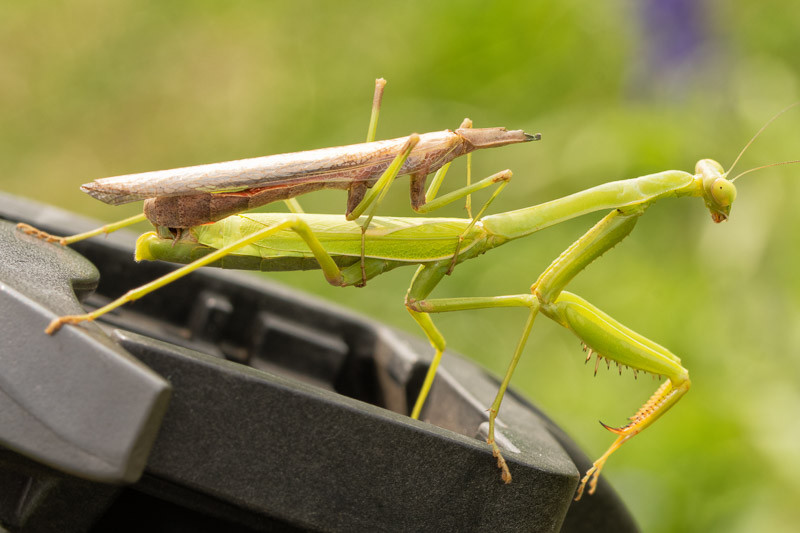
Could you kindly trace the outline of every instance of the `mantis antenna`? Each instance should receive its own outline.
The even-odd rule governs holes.
[[[792,164],[796,163],[800,163],[800,160],[792,160],[786,161],[773,163],[757,167],[744,171],[736,176],[730,180],[732,182],[742,176],[755,171],[767,168],[784,165]]]
[[[749,141],[740,152],[728,170],[728,174],[731,172],[745,152],[750,146],[763,132],[770,124],[783,114],[800,103],[800,100],[784,108],[767,121]],[[772,164],[748,170],[738,175],[730,181],[733,181],[737,178],[747,173],[764,168],[785,164],[793,163],[797,161],[789,161],[785,162]]]

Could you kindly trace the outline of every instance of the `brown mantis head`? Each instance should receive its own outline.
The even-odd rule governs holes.
[[[468,152],[482,148],[498,147],[514,143],[533,141],[541,139],[541,134],[528,134],[521,130],[508,130],[502,127],[496,127],[492,128],[482,128],[478,129],[466,128],[459,128],[454,132],[469,143],[469,148],[465,151]]]

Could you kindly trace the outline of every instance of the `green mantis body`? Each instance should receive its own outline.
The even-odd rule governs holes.
[[[719,164],[707,159],[697,163],[695,174],[679,171],[667,171],[638,178],[607,183],[555,200],[519,210],[471,219],[374,217],[362,241],[362,225],[337,215],[271,214],[236,215],[209,225],[190,228],[177,238],[165,227],[138,238],[136,259],[158,259],[189,264],[128,294],[90,314],[56,319],[47,330],[52,333],[64,324],[90,320],[129,301],[134,300],[203,265],[276,271],[320,268],[330,284],[341,286],[354,285],[400,266],[418,266],[404,301],[409,312],[437,351],[410,416],[417,418],[432,384],[446,342],[430,318],[432,313],[484,308],[519,307],[528,308],[528,320],[490,412],[488,441],[506,482],[511,482],[510,472],[494,437],[494,423],[503,397],[536,318],[540,313],[567,328],[580,338],[590,353],[630,368],[660,376],[666,380],[624,428],[609,428],[618,437],[583,478],[575,498],[579,500],[587,483],[592,494],[600,472],[609,456],[623,443],[654,422],[690,389],[688,373],[678,358],[667,349],[629,329],[578,296],[563,290],[585,267],[626,237],[649,206],[664,198],[701,197],[716,223],[726,220],[737,191]],[[526,293],[506,296],[429,299],[434,288],[457,264],[484,254],[490,250],[566,220],[597,211],[610,211],[595,225],[554,260]],[[501,179],[510,179],[509,171]]]

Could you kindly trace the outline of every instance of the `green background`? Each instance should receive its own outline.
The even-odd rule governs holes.
[[[456,127],[466,115],[478,126],[504,126],[544,133],[542,142],[481,152],[474,157],[476,178],[510,167],[516,176],[490,212],[526,207],[607,181],[676,168],[691,171],[697,158],[712,157],[728,167],[746,142],[773,114],[800,98],[800,2],[777,2],[485,2],[163,2],[78,0],[69,2],[3,2],[0,7],[0,189],[110,221],[137,213],[138,205],[110,208],[81,193],[77,185],[98,177],[359,142],[365,136],[374,77],[389,80],[378,132],[380,139]],[[740,194],[727,223],[715,225],[699,200],[668,200],[650,209],[630,238],[587,269],[569,288],[679,355],[692,376],[693,388],[674,410],[612,457],[605,471],[646,531],[793,531],[800,520],[800,276],[796,271],[800,225],[800,166],[789,166],[750,175],[737,182]],[[603,452],[613,439],[596,420],[620,426],[654,390],[655,383],[601,370],[594,379],[574,336],[541,319],[512,385],[541,406],[594,457]],[[553,228],[462,265],[433,295],[442,297],[525,293],[544,267],[599,217],[589,216]],[[524,322],[523,310],[458,312],[434,317],[452,347],[501,374]],[[401,302],[413,270],[401,268],[373,281],[364,289],[329,287],[318,273],[275,274],[269,277],[340,302],[406,330],[417,331]],[[794,109],[773,124],[745,155],[737,169],[800,157],[800,109]],[[342,213],[346,195],[337,191],[302,197],[308,211]],[[404,183],[391,193],[383,214],[411,215]],[[684,6],[676,24],[655,16],[656,4],[666,11]],[[451,169],[449,186],[463,182],[464,162]],[[438,212],[461,217],[460,206]]]

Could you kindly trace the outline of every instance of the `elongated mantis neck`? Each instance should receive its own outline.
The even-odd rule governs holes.
[[[702,178],[682,171],[672,170],[627,180],[623,180],[607,183],[552,201],[526,208],[484,217],[482,221],[485,229],[492,234],[502,239],[517,239],[567,220],[592,212],[637,205],[649,205],[662,198],[692,196],[703,196]]]

